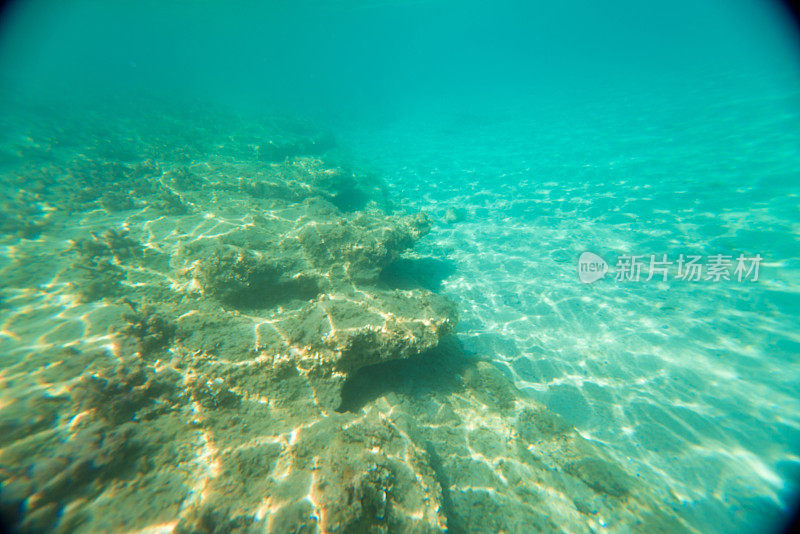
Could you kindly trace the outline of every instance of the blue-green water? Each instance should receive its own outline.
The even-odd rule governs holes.
[[[151,455],[134,476],[84,470],[77,500],[35,486],[45,479],[30,472],[68,469],[71,438],[57,437],[58,446],[38,441],[91,417],[94,411],[43,407],[36,394],[58,399],[86,374],[101,373],[84,360],[65,366],[64,347],[112,346],[122,298],[150,304],[179,325],[174,347],[145,362],[155,375],[171,365],[191,385],[195,367],[169,360],[203,352],[180,334],[180,321],[206,305],[187,303],[193,293],[191,245],[260,224],[245,201],[230,201],[227,181],[259,176],[271,135],[304,135],[307,123],[335,137],[337,148],[318,157],[353,169],[362,183],[383,182],[396,212],[426,211],[434,223],[411,253],[447,265],[431,288],[456,304],[460,318],[454,334],[466,357],[490,361],[514,385],[516,410],[530,401],[561,417],[578,436],[638,483],[643,502],[611,490],[579,506],[585,488],[570,478],[575,452],[528,443],[538,461],[468,442],[468,453],[448,452],[426,433],[450,425],[469,434],[481,429],[509,440],[516,434],[485,398],[456,390],[395,397],[406,386],[389,384],[355,412],[394,422],[410,448],[399,454],[390,440],[368,446],[412,465],[424,456],[431,467],[411,468],[420,481],[434,471],[443,519],[414,526],[386,516],[427,517],[427,508],[406,509],[398,470],[391,490],[381,486],[383,509],[359,494],[357,473],[338,499],[350,505],[355,497],[372,518],[341,526],[344,532],[465,531],[657,532],[647,514],[660,509],[679,519],[656,526],[666,532],[773,532],[793,510],[800,474],[800,61],[797,31],[776,3],[749,1],[672,2],[667,5],[579,0],[561,3],[448,1],[239,2],[220,4],[186,0],[167,7],[154,2],[20,2],[7,6],[0,27],[0,142],[4,204],[0,349],[0,406],[8,415],[16,406],[50,415],[9,415],[1,426],[11,437],[0,443],[3,510],[27,529],[171,531],[203,504],[210,515],[197,524],[227,530],[325,532],[338,501],[317,488],[318,478],[296,483],[312,510],[293,523],[286,518],[296,463],[252,476],[273,481],[244,497],[214,508],[218,495],[240,495],[225,484],[227,454],[260,443],[283,443],[297,463],[296,435],[313,423],[276,415],[274,426],[228,446],[214,425],[201,422],[183,437],[159,414],[152,439],[190,452],[171,455],[142,444],[136,457]],[[130,296],[104,295],[92,304],[75,302],[69,272],[68,242],[120,227],[165,258],[131,268],[118,256]],[[69,165],[101,161],[141,169],[166,186],[178,167],[188,168],[212,194],[174,187],[189,209],[150,211],[151,198],[127,191],[134,203],[82,197],[70,180],[82,172]],[[586,284],[579,279],[578,258],[589,250],[610,264],[605,278]],[[263,324],[280,324],[284,303],[278,309],[235,312],[254,321],[257,352]],[[301,155],[279,175],[299,189],[316,167]],[[114,515],[108,503],[118,493],[129,508],[138,483],[147,513]],[[704,270],[696,281],[679,279],[680,256],[698,256]],[[257,205],[268,220],[306,221],[290,207]],[[254,391],[241,384],[230,387],[245,403],[224,417],[245,419]],[[640,279],[623,279],[620,257],[641,256]],[[736,260],[760,256],[759,271],[737,279]],[[714,255],[729,257],[728,279],[708,275]],[[151,471],[171,477],[162,495],[145,484]],[[427,421],[451,402],[461,422]],[[239,361],[224,340],[216,343],[212,359]],[[264,127],[276,115],[302,120],[303,127]],[[329,418],[345,429],[351,416],[321,410],[316,424]],[[200,401],[169,400],[185,420]],[[651,254],[673,263],[648,280]],[[20,461],[17,442],[30,451],[25,475],[8,465]],[[466,496],[480,491],[497,508],[472,506]],[[377,209],[329,198],[344,213]],[[531,509],[551,518],[550,524],[518,520]],[[367,291],[355,280],[352,293],[330,290],[333,301]],[[191,331],[231,330],[208,319]],[[325,473],[327,458],[310,444],[319,472]],[[124,190],[133,170],[107,186]],[[432,361],[431,374],[452,372]],[[296,227],[284,240],[304,239]],[[125,362],[124,348],[107,352]],[[514,478],[507,468],[528,465]],[[306,410],[288,403],[286,414]],[[103,173],[91,185],[103,189]]]

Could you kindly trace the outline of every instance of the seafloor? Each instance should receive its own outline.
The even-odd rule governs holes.
[[[439,292],[459,302],[458,337],[467,351],[490,356],[522,392],[557,413],[649,486],[679,501],[678,513],[700,532],[773,532],[796,505],[800,478],[800,334],[800,237],[798,196],[800,149],[800,97],[793,73],[782,81],[738,71],[699,77],[690,85],[681,82],[634,85],[635,90],[614,85],[606,92],[576,84],[575,92],[537,98],[498,92],[497,98],[437,100],[374,128],[358,127],[338,134],[357,147],[365,162],[384,171],[390,192],[442,223],[416,246],[419,253],[447,257],[458,269],[443,281]],[[614,259],[621,254],[663,254],[674,261],[682,254],[759,254],[764,258],[758,281],[680,281],[673,268],[667,280],[616,281]],[[576,275],[577,259],[583,251],[593,251],[610,261],[612,272],[594,284],[581,284]],[[462,220],[446,225],[449,212]]]
[[[403,198],[390,198],[379,176],[353,166],[330,134],[303,120],[272,116],[248,120],[207,108],[115,116],[113,107],[93,114],[38,108],[3,118],[0,281],[0,353],[0,513],[20,532],[487,532],[679,532],[690,529],[674,511],[678,497],[641,481],[636,472],[614,460],[555,413],[520,392],[489,351],[466,351],[454,335],[458,303],[436,292],[443,278],[454,273],[451,259],[414,252],[415,242],[431,231],[459,224],[456,210],[439,220],[404,209]]]

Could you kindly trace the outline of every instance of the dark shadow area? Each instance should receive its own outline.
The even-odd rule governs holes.
[[[443,281],[456,272],[455,262],[451,260],[446,260],[429,257],[421,257],[419,258],[400,258],[384,268],[380,276],[381,281],[393,288],[400,289],[411,289],[421,287],[433,291],[439,290]]]
[[[297,301],[305,301],[315,298],[320,292],[316,279],[308,277],[300,277],[293,279],[288,279],[284,277],[277,279],[265,279],[263,283],[249,292],[245,292],[223,299],[224,304],[243,311],[252,311],[265,309]]]
[[[331,201],[337,208],[344,212],[353,212],[363,208],[370,199],[368,193],[359,187],[355,180],[346,180],[337,186]]]
[[[390,392],[401,393],[410,396],[422,396],[430,394],[443,394],[452,393],[463,389],[463,373],[475,363],[476,358],[465,350],[455,336],[448,336],[441,340],[437,347],[418,357],[391,361],[360,368],[342,387],[342,402],[337,412],[358,412],[367,404]]]
[[[4,22],[8,16],[10,11],[19,4],[22,3],[21,0],[0,0],[0,25]],[[2,525],[0,523],[0,528]]]
[[[442,489],[442,508],[447,521],[447,532],[450,534],[461,534],[466,532],[457,519],[457,514],[454,513],[455,508],[453,502],[451,492],[451,481],[443,466],[441,458],[437,452],[433,443],[425,442],[425,449],[428,454],[430,461],[430,465]]]
[[[795,38],[796,44],[800,44],[800,3],[796,0],[780,0],[779,3],[785,11],[787,17],[791,19],[793,23],[795,31]]]
[[[319,292],[318,282],[314,277],[302,275],[290,276],[291,270],[286,263],[279,260],[265,258],[245,252],[237,247],[227,248],[220,248],[214,250],[200,261],[197,277],[204,292],[216,298],[227,305],[239,309],[263,309],[293,300],[308,300],[315,297]]]
[[[785,523],[784,528],[779,531],[783,534],[792,534],[800,532],[800,496],[798,496],[793,504],[794,506],[790,515],[790,519]]]
[[[0,534],[10,534],[15,531],[11,529],[12,522],[12,518],[18,516],[17,512],[4,510],[0,512]],[[2,494],[2,490],[0,490],[0,495]]]

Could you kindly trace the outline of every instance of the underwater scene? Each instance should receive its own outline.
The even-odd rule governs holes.
[[[800,469],[800,34],[784,5],[766,0],[677,0],[664,5],[619,1],[288,0],[178,1],[16,0],[0,9],[0,531],[27,533],[685,533],[782,532],[796,511]]]

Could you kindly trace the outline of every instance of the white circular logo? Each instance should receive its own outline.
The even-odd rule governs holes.
[[[582,253],[579,258],[578,265],[578,276],[581,282],[588,284],[596,281],[604,277],[609,268],[605,260],[598,255],[588,251]]]

